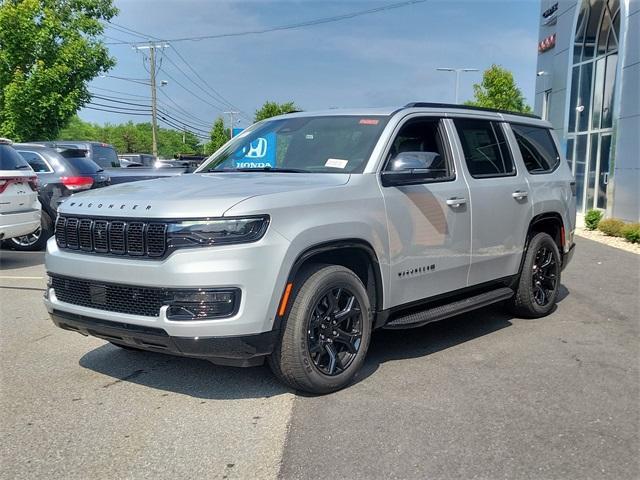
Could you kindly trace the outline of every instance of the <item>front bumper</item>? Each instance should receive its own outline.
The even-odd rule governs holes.
[[[265,332],[260,334],[232,337],[178,337],[170,336],[164,329],[109,321],[97,318],[53,310],[50,315],[54,323],[60,328],[80,333],[87,336],[94,336],[121,345],[149,351],[164,353],[181,356],[205,359],[218,364],[241,366],[250,366],[260,364],[265,356],[272,352],[278,339],[278,331]]]
[[[162,329],[170,336],[183,338],[232,337],[258,334],[272,330],[281,293],[284,288],[290,265],[285,259],[289,245],[288,241],[272,229],[257,243],[188,249],[175,251],[166,258],[158,260],[140,259],[112,255],[106,256],[59,249],[53,238],[49,240],[46,258],[47,271],[51,274],[99,283],[136,287],[179,289],[206,289],[231,288],[240,290],[240,306],[233,316],[189,321],[170,320],[167,316],[167,306],[163,306],[155,316],[150,316],[110,311],[96,306],[84,306],[65,302],[55,296],[55,289],[48,289],[45,304],[49,312],[57,311],[119,323]]]
[[[0,239],[8,239],[25,235],[32,233],[40,227],[41,212],[39,208],[24,212],[7,214],[0,214]]]

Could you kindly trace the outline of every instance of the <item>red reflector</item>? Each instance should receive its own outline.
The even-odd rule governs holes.
[[[93,179],[90,177],[75,176],[73,177],[62,177],[62,182],[68,189],[73,190],[79,190],[88,189],[92,187],[93,183]]]
[[[378,119],[361,119],[359,122],[359,124],[366,125],[378,125],[379,121]]]

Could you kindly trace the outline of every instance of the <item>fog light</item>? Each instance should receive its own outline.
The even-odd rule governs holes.
[[[227,317],[234,315],[237,311],[239,305],[240,293],[239,289],[217,289],[213,290],[201,289],[196,290],[177,290],[169,291],[166,303],[168,305],[167,316],[169,320],[183,321],[198,320],[202,320]]]

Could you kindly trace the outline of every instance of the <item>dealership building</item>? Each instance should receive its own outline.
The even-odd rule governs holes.
[[[557,133],[576,179],[578,211],[583,213],[592,208],[604,210],[607,216],[639,222],[640,214],[640,0],[542,0],[541,4],[535,105],[536,113],[552,123]]]

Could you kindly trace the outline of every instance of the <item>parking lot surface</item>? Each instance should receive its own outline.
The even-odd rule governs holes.
[[[493,307],[413,330],[376,332],[365,368],[354,385],[333,395],[317,397],[299,396],[278,384],[266,367],[243,369],[215,366],[207,362],[118,349],[100,340],[56,329],[51,323],[41,302],[44,284],[43,254],[0,251],[0,475],[4,478],[316,478],[545,479],[640,479],[639,459],[640,257],[580,238],[574,261],[562,276],[564,285],[557,310],[546,319],[519,320]]]

